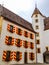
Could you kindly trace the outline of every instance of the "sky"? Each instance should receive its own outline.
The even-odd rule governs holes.
[[[32,23],[31,15],[32,15],[35,8],[35,4],[37,4],[37,8],[39,9],[42,14],[48,17],[49,15],[49,0],[0,0],[0,4],[3,4],[3,6],[10,10],[16,14],[17,14],[29,22]]]

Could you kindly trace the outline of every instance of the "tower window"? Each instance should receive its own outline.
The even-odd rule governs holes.
[[[36,17],[38,17],[37,13],[35,16]]]
[[[39,35],[39,33],[36,33],[37,38]]]
[[[35,22],[38,23],[38,19],[36,19]]]
[[[39,27],[40,26],[36,25],[36,29],[39,29]]]
[[[46,47],[46,51],[48,51],[48,47]]]
[[[36,44],[40,44],[40,40],[36,40]]]
[[[41,53],[41,52],[40,48],[37,48],[37,53]]]

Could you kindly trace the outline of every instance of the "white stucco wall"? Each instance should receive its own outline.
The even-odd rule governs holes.
[[[2,30],[1,34],[1,38],[0,41],[1,39],[0,44],[1,48],[0,49],[0,65],[6,65],[4,64],[9,65],[14,63],[15,64],[24,64],[24,52],[27,51],[28,53],[28,63],[31,63],[36,62],[36,54],[35,55],[35,60],[33,61],[32,62],[29,58],[29,52],[31,52],[36,53],[36,52],[35,49],[35,36],[34,34],[34,39],[27,38],[22,35],[23,36],[20,36],[15,33],[11,33],[8,31],[7,30],[7,24],[11,24],[15,26],[16,26],[15,24],[8,22],[10,21],[4,20],[3,19]],[[30,49],[30,48],[25,49],[23,46],[20,48],[16,47],[16,45],[10,46],[6,45],[5,42],[5,37],[7,36],[11,36],[15,38],[19,38],[19,39],[28,41],[29,42],[33,42],[34,44],[34,49]],[[2,57],[4,49],[5,50],[18,51],[23,52],[22,56],[22,60],[18,61],[20,62],[14,61],[7,62],[3,61],[2,62]],[[21,27],[17,26],[17,27],[22,28],[20,29],[25,30],[30,33],[31,33],[35,34],[34,33]]]
[[[43,63],[43,53],[45,49],[44,48],[44,41],[43,37],[45,36],[43,36],[44,32],[43,34],[44,28],[44,16],[43,18],[40,14],[36,14],[39,16],[37,17],[35,17],[35,14],[32,18],[32,23],[33,27],[36,32],[39,32],[39,37],[37,37],[35,38],[40,40],[40,44],[37,44],[37,48],[40,48],[41,49],[41,53],[37,53],[37,63]],[[39,29],[34,28],[36,27],[37,24],[39,27]],[[38,19],[38,23],[35,22],[36,19]]]

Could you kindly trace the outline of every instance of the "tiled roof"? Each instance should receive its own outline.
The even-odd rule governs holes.
[[[36,14],[40,14],[41,16],[45,17],[39,10],[36,6],[35,9],[31,17]]]
[[[11,21],[9,22],[12,22],[16,24],[29,30],[33,32],[35,32],[33,29],[32,24],[22,18],[9,10],[6,8],[0,5],[0,15],[1,15],[5,18],[9,20]]]

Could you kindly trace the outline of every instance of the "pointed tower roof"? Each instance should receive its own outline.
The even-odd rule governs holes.
[[[38,14],[39,14],[44,17],[45,17],[39,10],[37,7],[36,3],[35,5],[35,9],[31,17],[33,17],[33,15]]]

